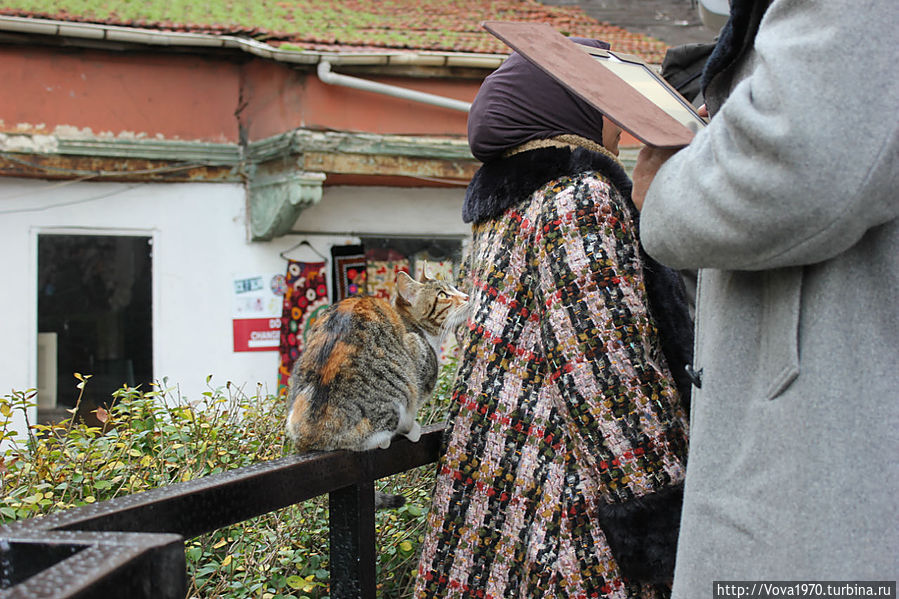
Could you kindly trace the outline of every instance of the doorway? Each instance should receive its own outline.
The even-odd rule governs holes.
[[[152,239],[146,236],[39,234],[38,239],[38,420],[44,422],[58,421],[71,416],[66,410],[75,407],[79,392],[74,374],[91,375],[84,389],[79,415],[92,424],[97,406],[108,404],[114,391],[125,385],[148,389],[153,376],[152,343]]]

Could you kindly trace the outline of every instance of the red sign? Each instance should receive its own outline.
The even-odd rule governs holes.
[[[234,351],[271,351],[279,349],[281,318],[252,318],[250,319],[233,319],[233,328]]]

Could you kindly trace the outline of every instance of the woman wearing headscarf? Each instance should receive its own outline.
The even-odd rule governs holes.
[[[594,109],[515,53],[481,87],[468,117],[469,141],[473,154],[484,163],[467,189],[462,218],[474,225],[468,277],[472,307],[453,393],[450,424],[418,570],[415,597],[493,597],[497,599],[571,597],[661,598],[667,596],[673,565],[687,448],[686,398],[677,389],[689,392],[689,382],[680,376],[691,352],[691,325],[678,275],[651,261],[639,247],[637,213],[630,200],[630,181],[617,158],[620,129]],[[583,44],[607,48],[601,41],[575,40]]]

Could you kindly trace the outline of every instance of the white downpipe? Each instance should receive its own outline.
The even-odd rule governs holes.
[[[332,72],[330,62],[323,60],[318,63],[317,72],[319,79],[327,84],[342,86],[383,94],[418,102],[430,104],[468,113],[472,104],[463,101],[391,85],[385,84]]]

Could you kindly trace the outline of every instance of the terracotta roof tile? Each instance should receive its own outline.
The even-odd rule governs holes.
[[[486,19],[547,22],[565,34],[607,40],[615,50],[636,54],[649,62],[660,63],[666,49],[664,42],[592,19],[579,8],[546,6],[531,0],[381,0],[340,0],[329,2],[310,0],[161,0],[142,2],[123,0],[0,0],[0,14],[175,31],[247,36],[276,45],[288,43],[290,48],[335,51],[393,51],[400,50],[491,53],[509,53],[509,48],[482,29],[478,23]]]

